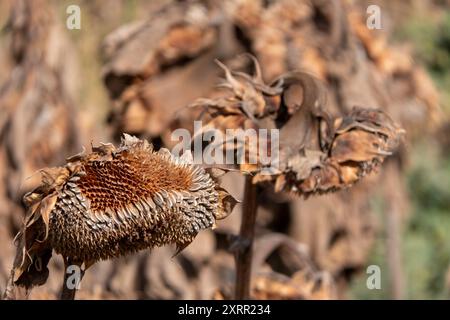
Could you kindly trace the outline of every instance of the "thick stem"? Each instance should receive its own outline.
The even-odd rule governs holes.
[[[84,275],[85,270],[82,270],[82,262],[76,262],[70,259],[65,259],[64,262],[65,265],[64,270],[64,279],[62,287],[61,295],[60,296],[60,300],[74,300],[75,298],[76,292],[79,288],[82,279]]]
[[[242,217],[239,240],[240,243],[239,248],[236,253],[236,272],[235,295],[236,299],[250,299],[251,280],[253,245],[257,207],[257,201],[256,186],[252,182],[252,177],[248,176],[246,177],[242,212]]]

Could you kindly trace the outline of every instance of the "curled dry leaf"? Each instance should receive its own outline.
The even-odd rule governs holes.
[[[225,218],[233,209],[236,202],[215,180],[206,170],[198,166],[193,165],[189,156],[175,157],[165,148],[155,152],[148,142],[125,134],[121,144],[117,149],[111,144],[101,144],[88,154],[79,154],[69,158],[65,167],[43,169],[41,185],[24,196],[24,201],[28,208],[24,225],[17,237],[18,243],[17,256],[13,268],[15,284],[27,288],[44,283],[48,275],[47,264],[53,251],[63,256],[66,260],[77,261],[88,266],[99,260],[113,258],[143,249],[170,244],[176,244],[179,252],[189,244],[201,230],[213,227],[216,220]]]
[[[247,140],[238,142],[245,147],[246,159],[258,159],[255,165],[241,164],[239,169],[254,173],[253,183],[274,181],[276,191],[291,191],[304,195],[333,191],[350,186],[382,163],[385,158],[393,153],[398,145],[404,130],[394,123],[387,114],[380,110],[355,107],[347,116],[336,118],[332,117],[326,108],[326,92],[322,85],[316,78],[305,72],[297,71],[284,74],[268,85],[263,82],[259,65],[255,58],[251,57],[255,65],[255,76],[229,70],[225,65],[218,64],[224,70],[226,81],[220,85],[229,91],[226,95],[213,99],[201,99],[192,104],[211,112],[211,119],[198,134],[211,130],[221,130],[225,136],[225,131],[230,128],[279,129],[279,158],[274,157],[273,162],[263,165],[259,148]],[[272,143],[270,139],[258,135],[258,145]],[[223,142],[225,149],[236,148],[236,145]],[[260,172],[269,167],[273,174],[269,176]]]

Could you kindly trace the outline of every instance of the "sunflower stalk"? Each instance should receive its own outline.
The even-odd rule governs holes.
[[[236,252],[236,273],[235,294],[235,298],[239,300],[250,299],[251,282],[253,247],[257,209],[257,200],[256,185],[253,184],[251,175],[246,177],[245,185],[241,224],[240,229],[240,237],[241,245]]]

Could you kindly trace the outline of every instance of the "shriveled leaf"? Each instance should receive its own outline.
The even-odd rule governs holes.
[[[220,188],[217,189],[219,193],[219,212],[216,216],[216,219],[220,220],[226,218],[233,210],[236,204],[240,202],[240,201],[236,199],[231,195],[224,189],[220,187]]]

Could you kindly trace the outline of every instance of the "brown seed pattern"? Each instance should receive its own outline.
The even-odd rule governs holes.
[[[177,191],[188,190],[192,182],[191,172],[186,168],[174,164],[169,161],[161,161],[161,156],[157,153],[149,153],[144,150],[138,150],[131,155],[129,150],[124,150],[116,155],[116,157],[110,161],[106,161],[96,160],[83,163],[83,168],[86,175],[81,176],[77,184],[81,191],[89,200],[93,211],[105,211],[106,208],[116,208],[133,203],[137,202],[142,198],[154,197],[158,190],[172,190]]]

